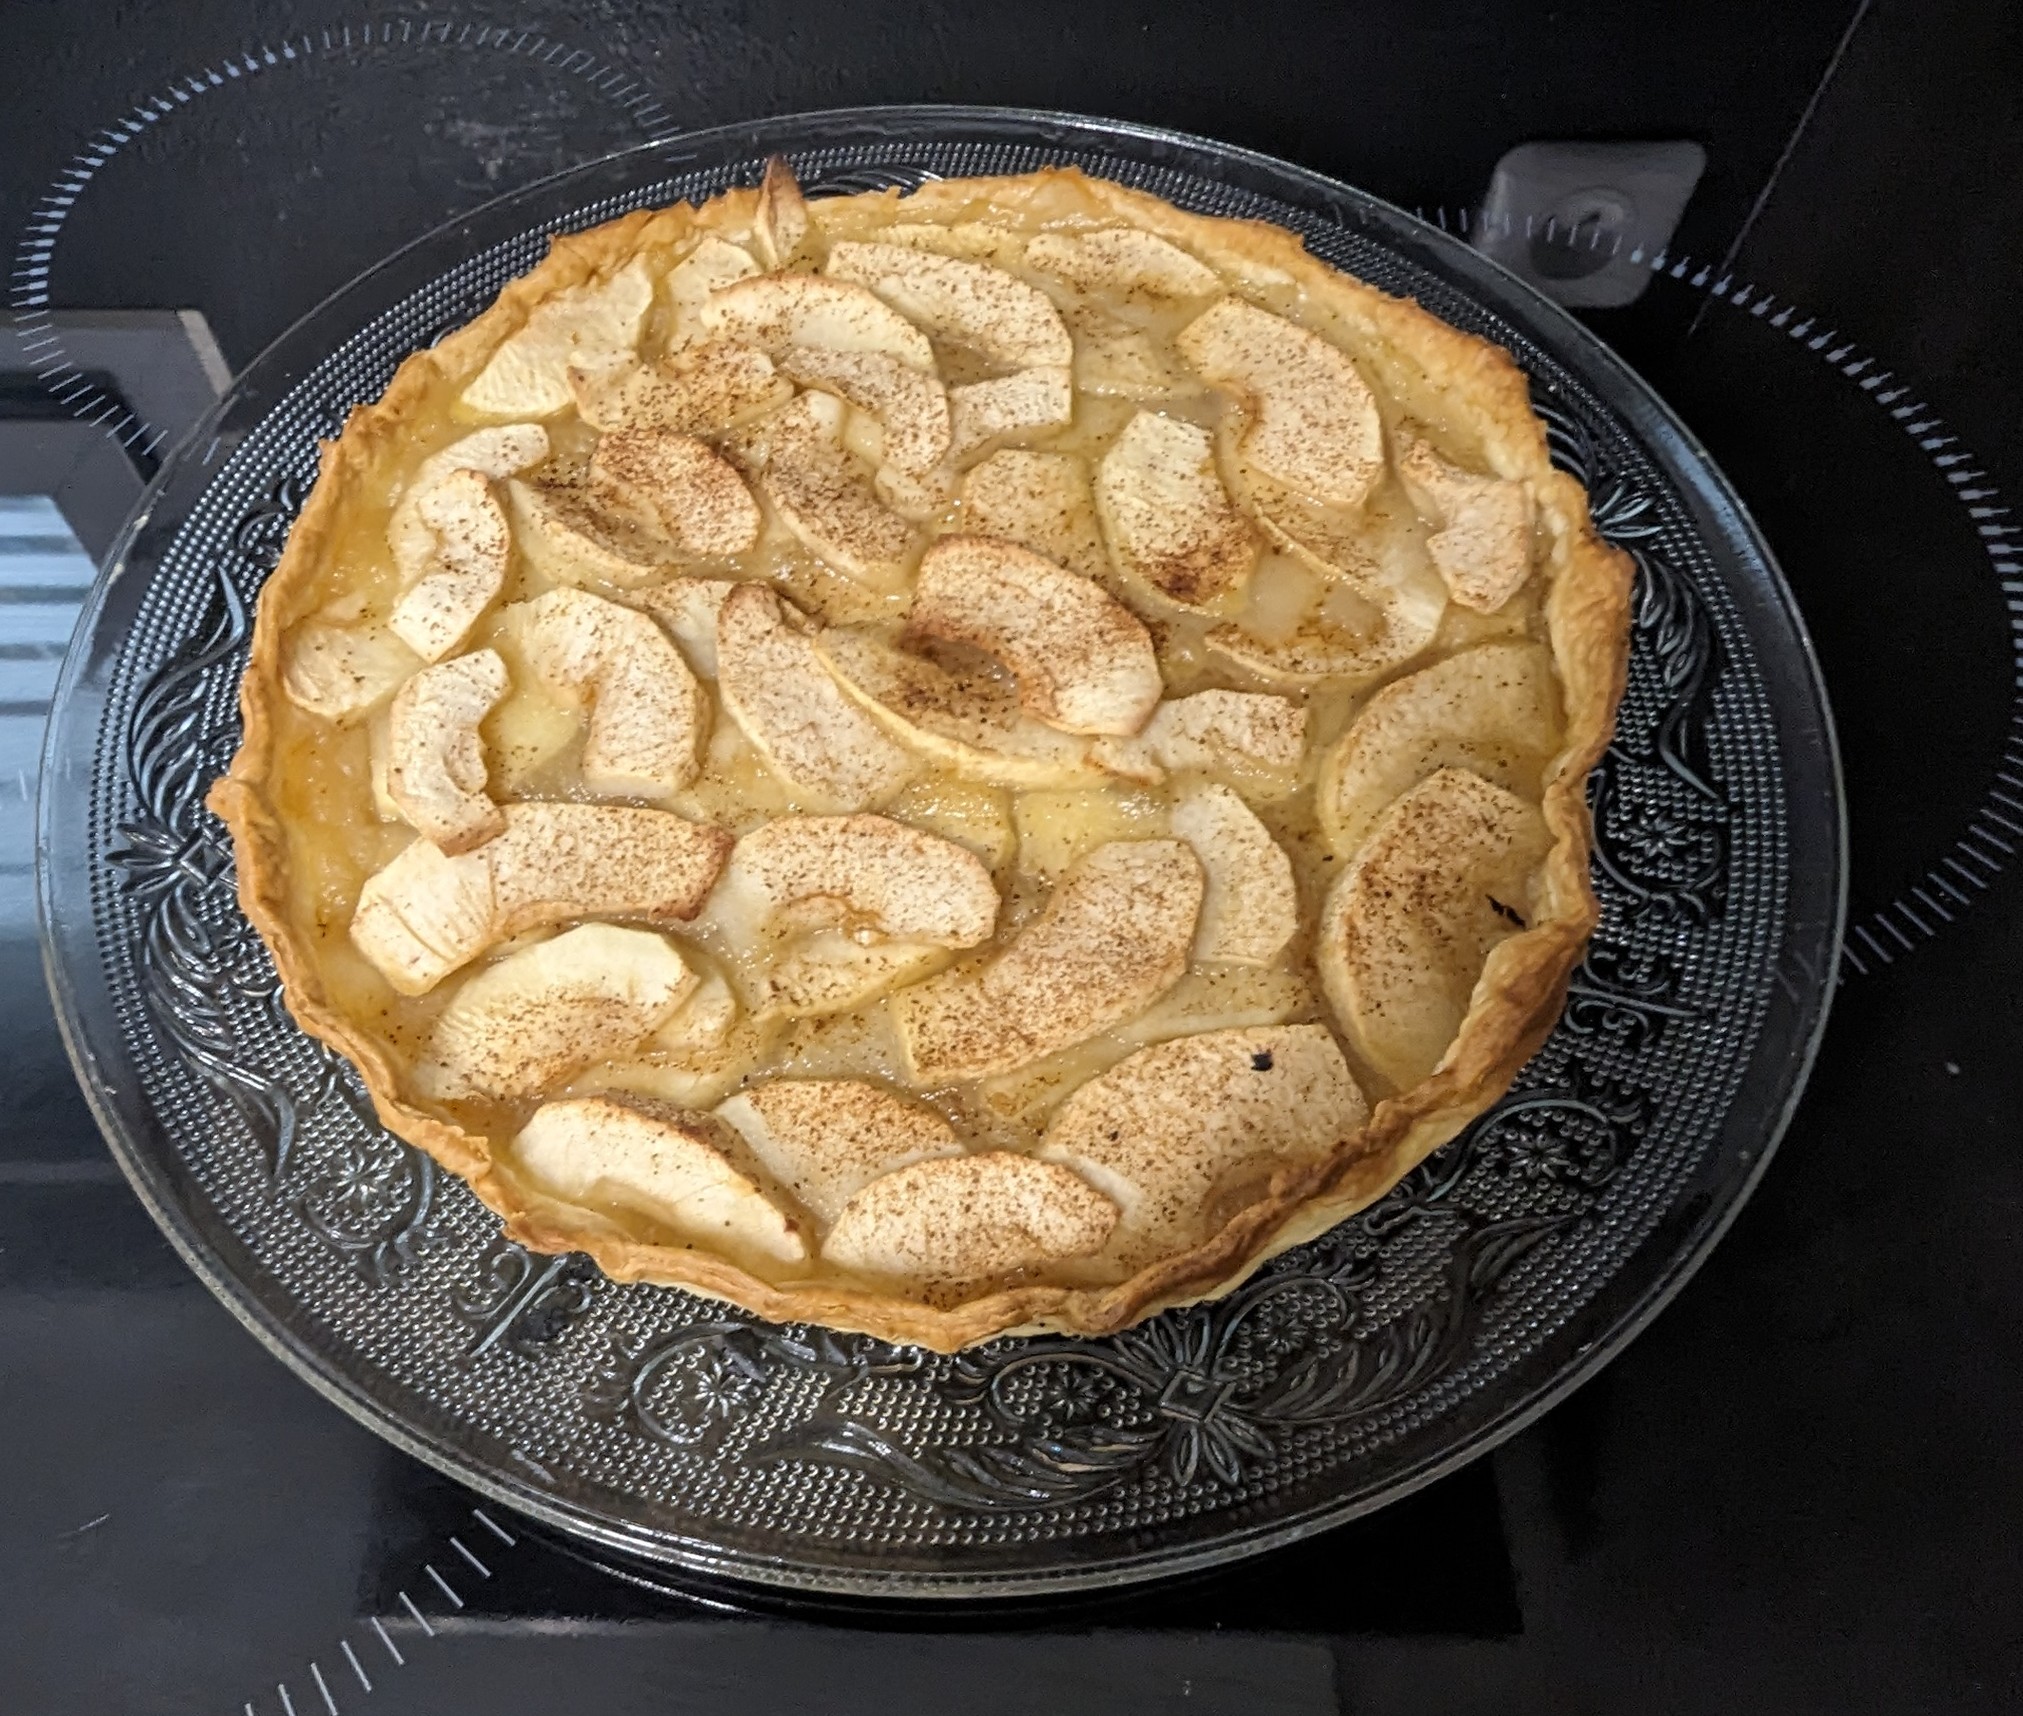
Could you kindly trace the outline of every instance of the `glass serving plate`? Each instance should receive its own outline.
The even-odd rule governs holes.
[[[275,343],[167,464],[107,562],[66,665],[48,738],[38,849],[49,974],[81,1081],[131,1182],[193,1269],[287,1364],[379,1434],[484,1493],[604,1549],[694,1576],[837,1598],[1016,1598],[1177,1574],[1256,1552],[1374,1508],[1497,1444],[1618,1352],[1704,1259],[1760,1175],[1801,1088],[1827,1012],[1842,922],[1845,840],[1832,729],[1814,660],[1788,591],[1739,501],[1679,421],[1583,328],[1457,240],[1346,186],[1256,154],[1151,129],[1025,111],[899,107],[784,118],[663,142],[605,159],[484,207],[367,272]],[[1258,217],[1297,230],[1316,254],[1509,348],[1528,374],[1558,462],[1588,485],[1598,528],[1637,560],[1633,655],[1618,737],[1593,782],[1602,920],[1559,1027],[1504,1100],[1375,1207],[1271,1265],[1234,1295],[1103,1340],[1003,1340],[952,1359],[756,1318],[675,1290],[609,1284],[581,1259],[530,1255],[454,1180],[377,1126],[351,1069],[291,1026],[265,952],[235,908],[230,847],[200,798],[232,753],[250,609],[313,475],[317,445],[413,351],[474,315],[559,232],[753,181],[770,152],[785,152],[811,196],[1071,162],[1203,212]]]

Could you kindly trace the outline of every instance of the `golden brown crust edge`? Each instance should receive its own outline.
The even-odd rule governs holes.
[[[1462,418],[1482,431],[1479,455],[1493,471],[1531,484],[1545,537],[1546,622],[1566,705],[1566,742],[1547,775],[1542,810],[1554,841],[1542,868],[1536,922],[1494,949],[1453,1048],[1429,1080],[1376,1106],[1366,1126],[1323,1161],[1280,1171],[1267,1193],[1205,1242],[1110,1288],[1014,1287],[944,1310],[862,1289],[771,1285],[702,1250],[638,1241],[592,1216],[534,1193],[493,1157],[490,1140],[404,1100],[390,1055],[331,1007],[287,900],[287,838],[265,789],[273,763],[281,642],[349,493],[396,442],[413,407],[437,378],[468,379],[551,293],[622,266],[635,255],[700,227],[730,232],[749,224],[757,193],[734,191],[704,207],[643,211],[554,242],[546,258],[464,328],[405,361],[379,402],[353,410],[337,440],[325,445],[317,482],[260,599],[241,700],[245,739],[206,802],[233,832],[242,907],[271,950],[293,1018],[359,1067],[382,1123],[467,1181],[517,1242],[539,1252],[585,1251],[612,1279],[673,1285],[729,1301],[772,1321],[810,1321],[948,1353],[1004,1333],[1111,1333],[1159,1310],[1216,1297],[1269,1259],[1368,1206],[1499,1097],[1556,1023],[1570,975],[1598,915],[1587,875],[1592,836],[1584,783],[1611,736],[1628,657],[1629,560],[1594,533],[1582,487],[1552,467],[1524,377],[1507,353],[1317,261],[1293,234],[1265,224],[1197,216],[1070,168],[1009,178],[934,183],[902,200],[907,211],[930,219],[985,200],[1010,210],[1067,183],[1112,213],[1180,242],[1244,279],[1293,282],[1336,317],[1336,330],[1401,401],[1437,411],[1442,397],[1466,403]],[[902,202],[895,191],[852,200]]]

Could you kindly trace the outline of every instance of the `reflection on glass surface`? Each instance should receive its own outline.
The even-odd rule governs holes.
[[[0,937],[25,940],[33,935],[33,809],[44,726],[61,659],[94,574],[94,564],[48,495],[0,496]]]

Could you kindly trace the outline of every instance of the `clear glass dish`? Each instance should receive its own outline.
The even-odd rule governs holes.
[[[1694,1271],[1759,1178],[1803,1084],[1828,1008],[1842,928],[1845,836],[1832,728],[1810,645],[1773,559],[1728,485],[1665,406],[1577,323],[1458,241],[1358,192],[1275,160],[1171,133],[1053,114],[897,107],[793,117],[695,135],[616,155],[486,206],[359,277],[265,352],[165,467],[107,562],[66,665],[48,740],[37,844],[48,969],[73,1058],[115,1154],[164,1231],[225,1304],[307,1380],[388,1439],[486,1494],[603,1548],[701,1577],[840,1598],[1012,1598],[1177,1574],[1256,1552],[1382,1505],[1503,1440],[1620,1350]],[[233,750],[249,610],[313,473],[316,441],[382,388],[403,356],[474,314],[558,232],[754,179],[771,152],[786,153],[812,195],[1073,162],[1199,210],[1285,224],[1321,256],[1509,348],[1528,373],[1558,461],[1588,484],[1600,528],[1639,562],[1631,679],[1618,739],[1594,782],[1603,921],[1557,1030],[1502,1103],[1371,1210],[1277,1262],[1234,1296],[1101,1341],[1004,1341],[952,1359],[758,1321],[680,1292],[607,1283],[581,1261],[524,1253],[460,1185],[377,1127],[351,1071],[293,1028],[233,896],[229,846],[200,799]]]

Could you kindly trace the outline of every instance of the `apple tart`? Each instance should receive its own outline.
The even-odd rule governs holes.
[[[1199,216],[1070,170],[808,201],[779,162],[761,186],[567,235],[471,323],[411,358],[335,440],[260,603],[242,695],[245,741],[209,802],[234,833],[242,905],[271,948],[293,1016],[359,1068],[385,1125],[464,1179],[526,1247],[588,1253],[611,1277],[681,1286],[757,1312],[948,1350],[1006,1333],[1103,1331],[1232,1289],[1264,1260],[1366,1206],[1494,1100],[1550,1029],[1594,918],[1584,782],[1609,735],[1627,657],[1627,563],[1594,535],[1580,485],[1556,469],[1509,355],[1317,261],[1285,230]]]

